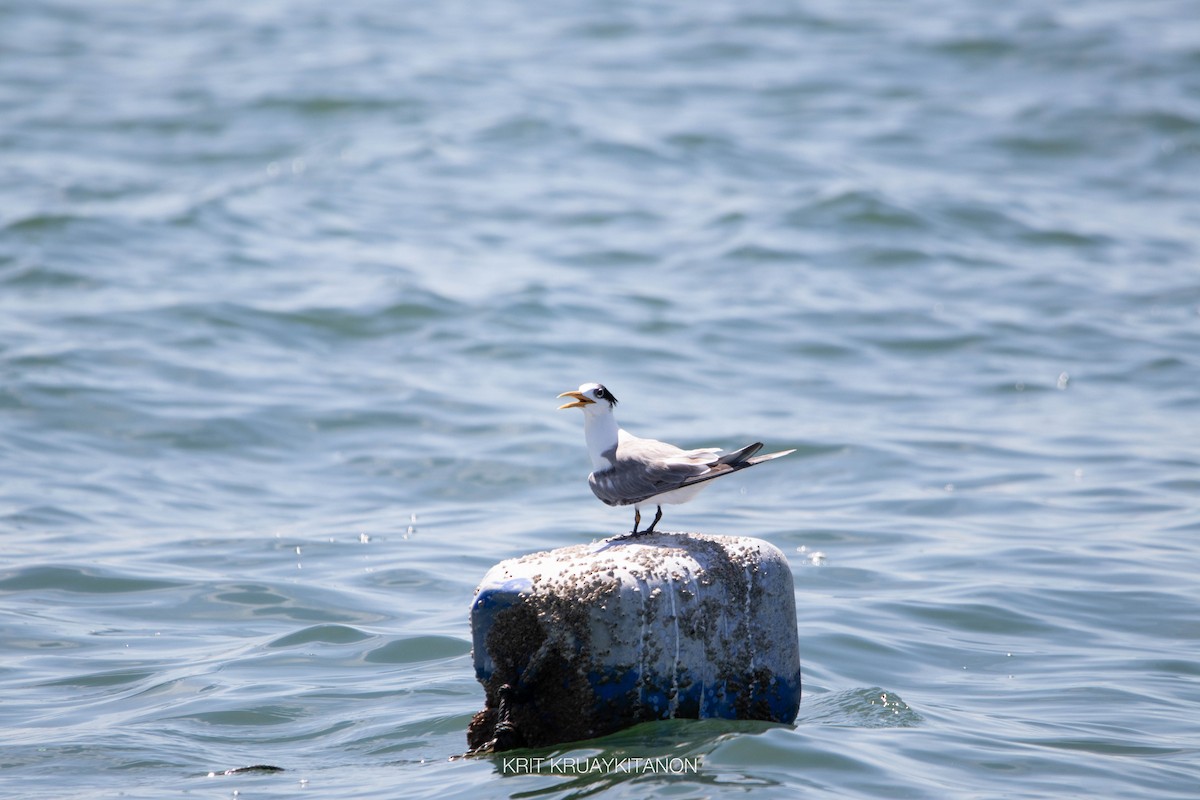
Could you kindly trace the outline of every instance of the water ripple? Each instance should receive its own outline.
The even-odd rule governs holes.
[[[411,795],[624,796],[824,795],[1191,798],[1195,793],[1196,553],[1197,255],[1200,60],[1187,3],[940,4],[796,7],[774,2],[617,6],[439,3],[420,9],[311,2],[166,6],[12,0],[0,8],[0,518],[2,765],[25,797],[245,793],[375,797],[402,782]],[[806,693],[797,726],[674,720],[552,750],[563,756],[677,754],[702,758],[698,776],[504,775],[494,759],[456,759],[483,694],[470,671],[467,612],[477,579],[502,557],[610,536],[628,517],[591,497],[578,417],[554,411],[554,395],[590,379],[611,385],[629,431],[696,446],[765,441],[797,455],[672,510],[673,527],[767,537],[792,558]],[[284,773],[223,773],[247,764],[278,764]]]

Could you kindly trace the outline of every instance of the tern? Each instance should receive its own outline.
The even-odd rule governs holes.
[[[635,510],[633,536],[638,535],[642,505],[655,505],[657,509],[653,522],[642,534],[652,533],[662,516],[662,504],[680,504],[690,501],[712,480],[760,463],[794,453],[793,449],[757,456],[764,443],[756,442],[724,455],[718,447],[684,450],[668,443],[634,436],[618,426],[613,413],[617,400],[607,388],[597,383],[584,383],[578,390],[561,393],[558,398],[571,397],[572,401],[560,405],[558,409],[581,408],[584,414],[585,437],[594,470],[587,479],[593,492],[604,503],[611,506],[633,505]]]

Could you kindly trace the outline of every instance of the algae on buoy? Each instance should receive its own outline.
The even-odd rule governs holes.
[[[468,727],[468,745],[481,752],[547,745],[605,735],[640,722],[672,718],[721,718],[792,723],[798,711],[801,691],[798,641],[792,576],[781,551],[763,540],[684,533],[653,533],[555,549],[501,562],[489,571],[478,588],[471,610],[475,674],[486,690],[486,704]]]

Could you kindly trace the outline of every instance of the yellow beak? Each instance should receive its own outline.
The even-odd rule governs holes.
[[[570,397],[575,398],[575,402],[570,402],[559,406],[558,409],[581,408],[587,405],[596,402],[577,391],[569,391],[558,395],[559,398],[566,397]]]

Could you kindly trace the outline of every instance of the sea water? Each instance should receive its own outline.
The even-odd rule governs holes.
[[[291,1],[164,3],[9,0],[0,7],[0,794],[15,797],[642,797],[1195,798],[1200,779],[1200,26],[1188,1],[836,2],[393,3]],[[492,759],[457,759],[483,695],[471,668],[467,613],[477,581],[498,560],[626,532],[633,514],[595,501],[578,411],[555,411],[557,394],[591,380],[608,385],[627,430],[688,446],[797,448],[797,454],[714,484],[692,504],[666,508],[662,529],[761,537],[786,552],[794,575],[805,696],[796,725],[666,720],[595,741]]]

